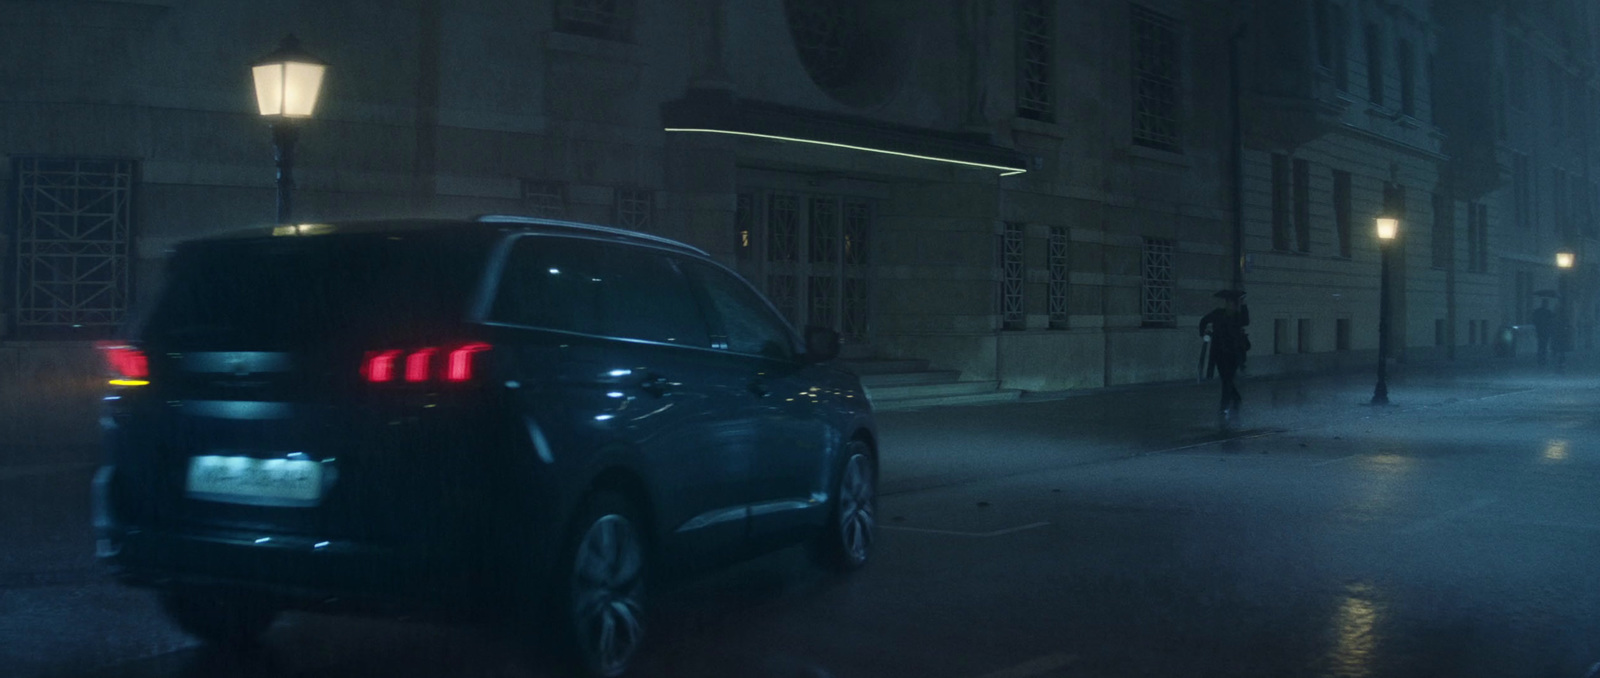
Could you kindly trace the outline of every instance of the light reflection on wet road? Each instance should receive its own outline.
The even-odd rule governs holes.
[[[836,579],[811,570],[797,551],[782,552],[688,584],[659,598],[657,643],[638,675],[979,678],[1184,676],[1581,677],[1600,656],[1600,584],[1593,561],[1600,553],[1600,390],[1576,376],[1559,382],[1486,376],[1467,382],[1417,383],[1393,391],[1400,408],[1360,407],[1362,383],[1313,391],[1291,383],[1246,385],[1252,435],[1223,441],[1204,428],[1204,405],[1192,399],[1150,403],[1151,392],[1126,392],[1048,402],[886,414],[882,550],[876,563],[852,578]],[[0,590],[0,638],[53,634],[38,652],[0,649],[0,660],[71,676],[212,676],[321,678],[339,676],[554,676],[523,659],[512,638],[468,628],[411,622],[292,615],[272,631],[259,654],[244,659],[185,648],[141,593],[90,583]],[[88,621],[101,636],[74,639],[74,624]],[[94,648],[92,661],[73,651],[73,642]]]

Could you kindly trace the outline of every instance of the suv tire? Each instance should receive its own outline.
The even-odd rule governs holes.
[[[610,678],[624,674],[635,658],[645,636],[644,608],[648,558],[645,524],[637,517],[641,514],[627,498],[615,492],[601,491],[592,494],[577,512],[556,573],[557,628],[562,629],[562,655],[584,675]]]
[[[877,468],[870,446],[860,439],[853,439],[844,447],[839,477],[835,484],[834,499],[827,522],[811,546],[811,554],[820,567],[836,572],[849,572],[862,568],[869,560],[875,539],[877,490]]]

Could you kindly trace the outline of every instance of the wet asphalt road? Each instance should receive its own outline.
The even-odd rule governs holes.
[[[848,579],[823,576],[790,549],[659,594],[655,645],[639,667],[642,676],[926,676],[932,678],[1320,676],[1582,677],[1600,654],[1600,385],[1591,371],[1552,376],[1514,371],[1396,379],[1393,408],[1364,407],[1372,386],[1364,378],[1246,383],[1247,428],[1224,438],[1208,428],[1213,386],[1165,387],[1008,405],[883,414],[884,491],[878,559]],[[553,676],[522,657],[513,641],[487,631],[420,622],[289,615],[276,626],[254,656],[223,656],[199,649],[160,618],[150,596],[100,580],[87,554],[86,466],[0,470],[0,676],[296,676]]]

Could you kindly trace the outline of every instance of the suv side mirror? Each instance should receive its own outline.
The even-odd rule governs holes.
[[[840,351],[840,337],[837,332],[827,327],[811,325],[805,328],[804,333],[806,355],[812,362],[825,362],[836,358]]]

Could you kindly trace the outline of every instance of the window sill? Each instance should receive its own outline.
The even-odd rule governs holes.
[[[1129,153],[1134,157],[1181,167],[1190,167],[1194,164],[1191,159],[1181,153],[1156,149],[1132,143],[1129,148]]]
[[[546,49],[550,51],[574,53],[601,59],[634,63],[643,62],[643,52],[639,45],[633,43],[592,37],[553,30],[547,34]]]

